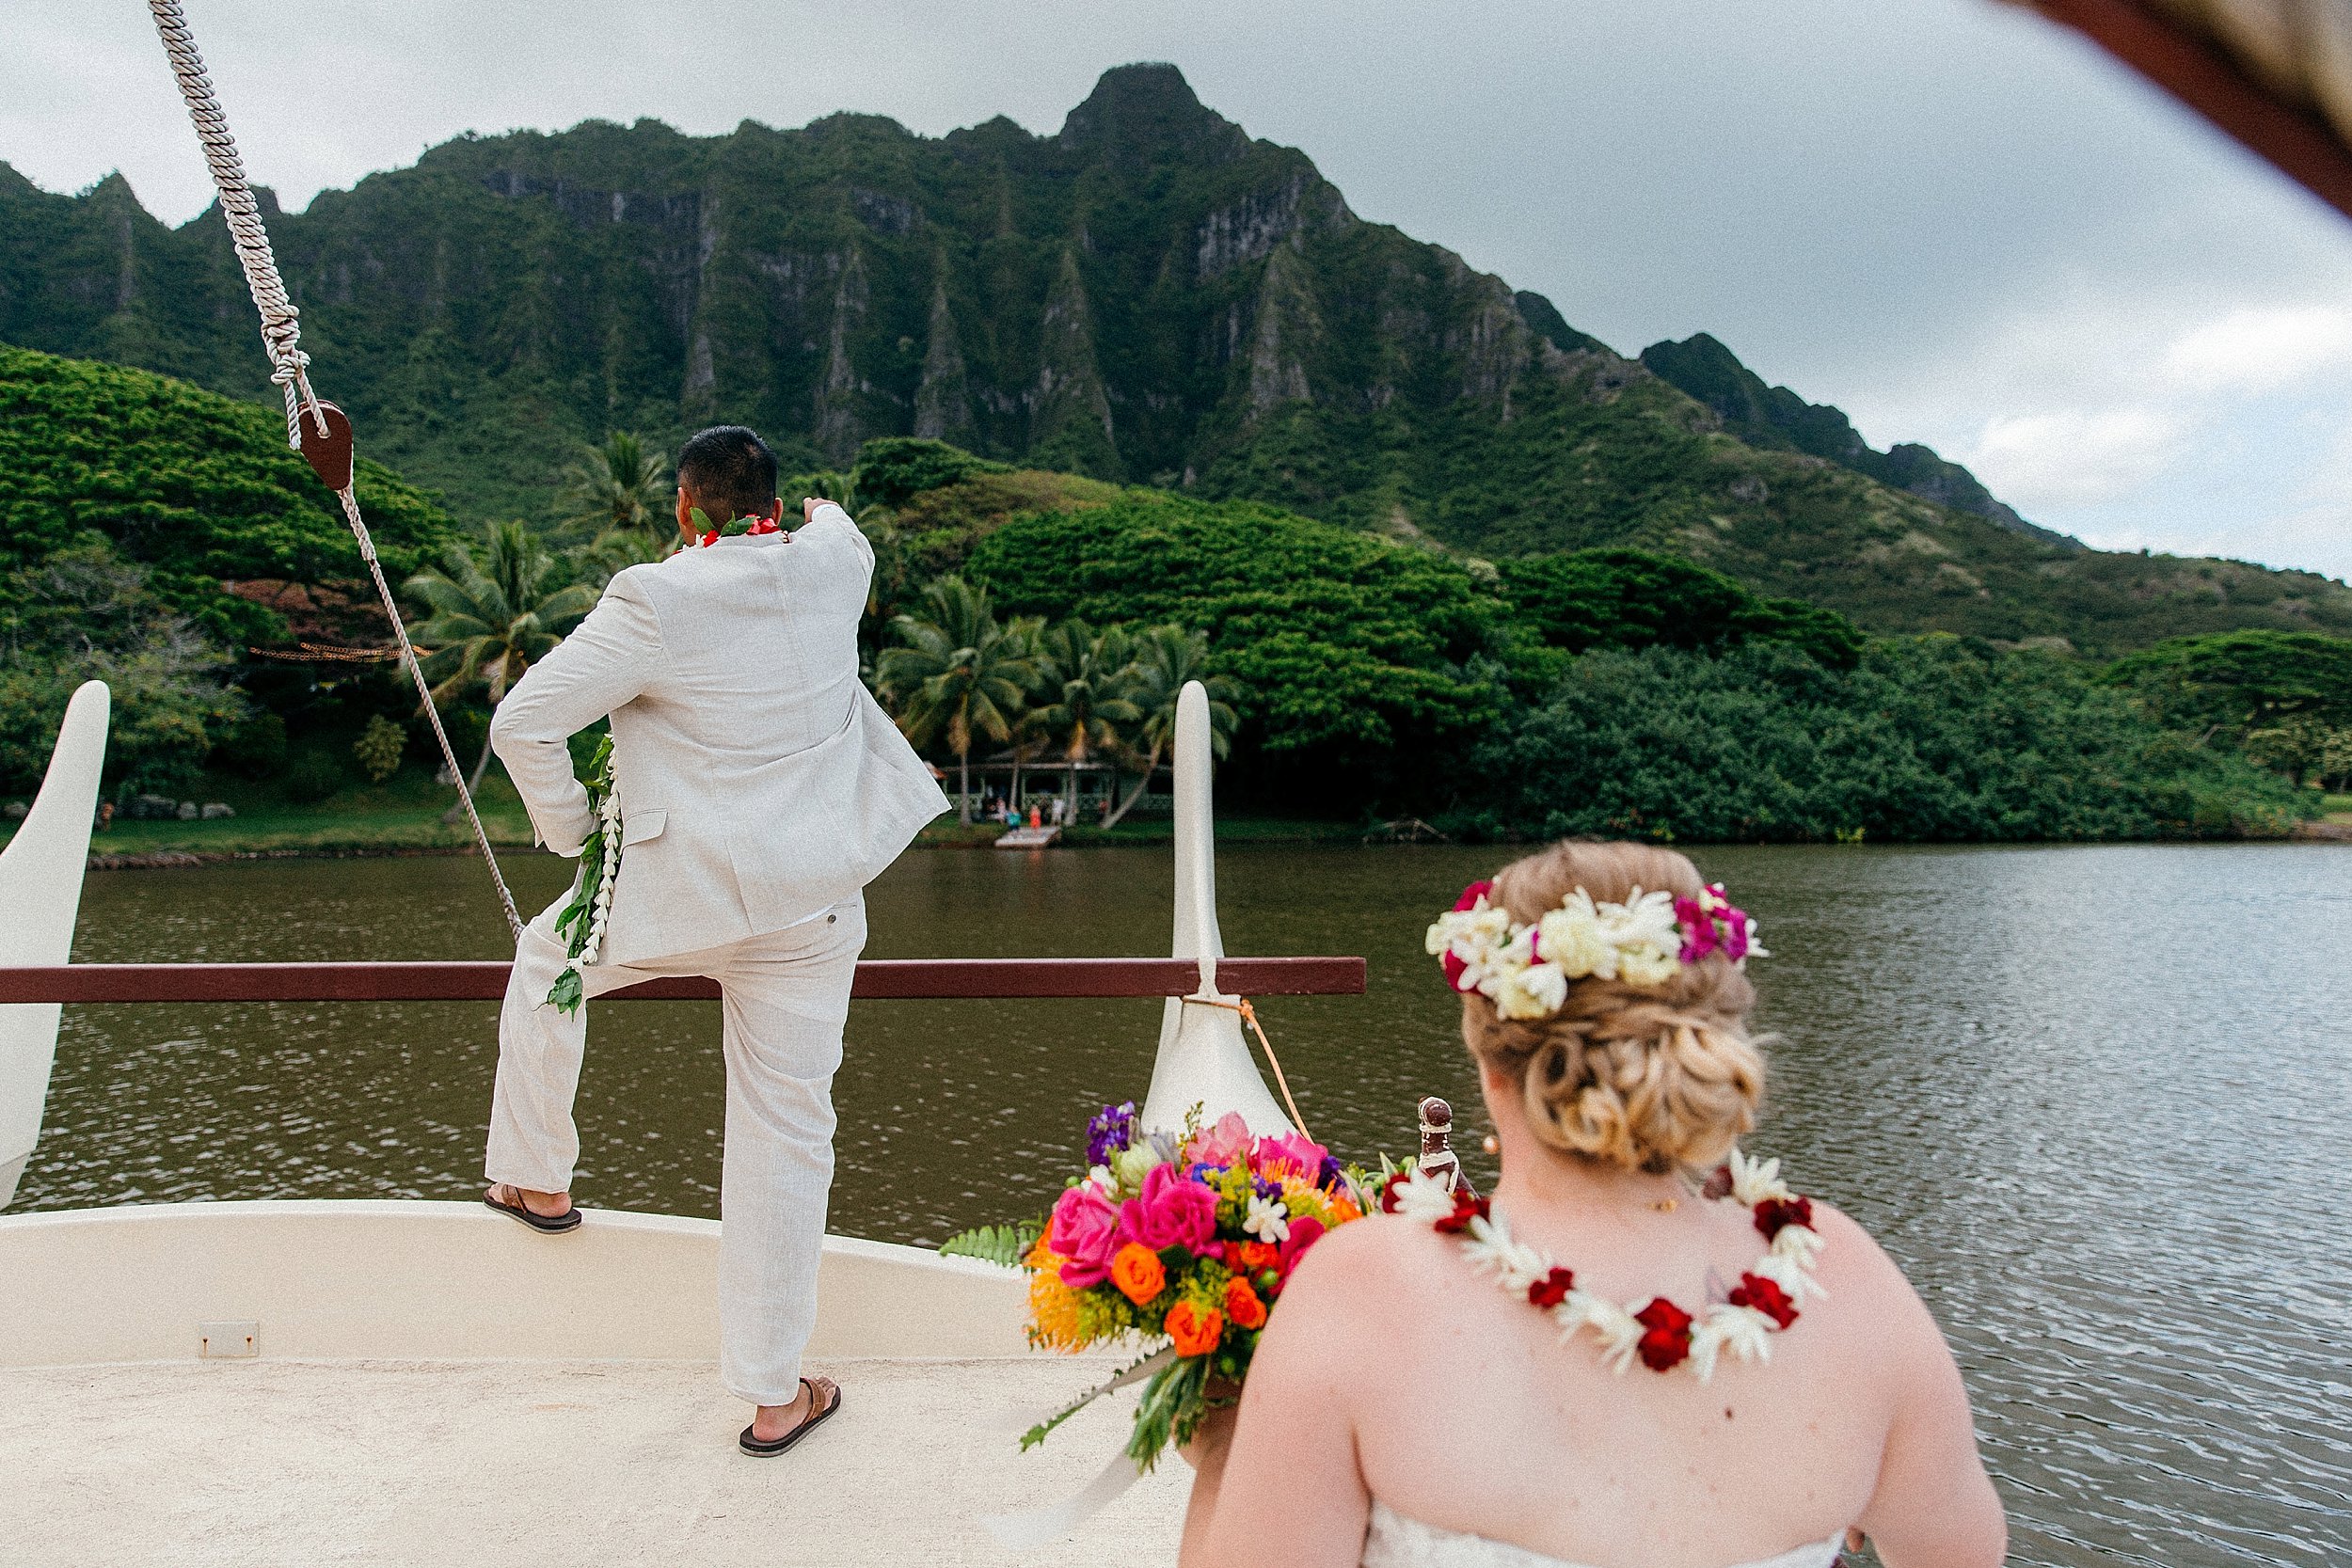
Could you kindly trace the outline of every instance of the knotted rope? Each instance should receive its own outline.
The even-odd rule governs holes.
[[[309,356],[299,348],[298,309],[290,302],[236,145],[178,0],[149,0],[149,5],[199,140],[252,298],[260,314],[262,338],[273,366],[271,379],[283,392],[289,447],[303,452],[329,483],[328,467],[305,449],[304,418],[312,422],[323,451],[336,436],[308,378]],[[409,672],[498,894],[505,921],[518,942],[524,927],[501,873],[378,558],[354,490],[354,469],[346,462],[336,493],[397,639],[401,658]]]

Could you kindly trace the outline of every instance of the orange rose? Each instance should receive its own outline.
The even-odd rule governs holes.
[[[1235,1326],[1246,1330],[1258,1328],[1266,1322],[1266,1307],[1246,1279],[1234,1277],[1229,1280],[1224,1296],[1224,1313]]]
[[[1166,1284],[1164,1268],[1157,1254],[1139,1243],[1128,1243],[1115,1255],[1110,1272],[1113,1284],[1136,1305],[1142,1306],[1160,1294]]]
[[[1224,1318],[1215,1308],[1202,1313],[1191,1301],[1181,1301],[1167,1313],[1164,1325],[1179,1355],[1184,1357],[1206,1355],[1216,1348],[1224,1330]]]
[[[1238,1254],[1241,1269],[1245,1274],[1253,1275],[1263,1270],[1277,1268],[1280,1251],[1277,1245],[1261,1242],[1250,1242],[1239,1244]]]

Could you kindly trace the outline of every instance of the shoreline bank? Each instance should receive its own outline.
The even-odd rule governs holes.
[[[248,860],[396,858],[475,853],[468,827],[441,820],[451,797],[423,779],[404,779],[390,785],[354,789],[317,803],[294,804],[246,796],[231,816],[204,820],[116,818],[105,831],[92,834],[89,870],[172,869]],[[1229,811],[1216,817],[1216,840],[1231,845],[1360,845],[1384,842],[1453,842],[1411,818],[1381,823],[1262,816]],[[500,853],[536,853],[527,815],[505,779],[494,771],[477,799],[485,827]],[[1167,847],[1174,837],[1172,817],[1131,816],[1111,830],[1080,823],[1065,828],[1056,847]],[[2238,838],[2229,842],[2352,843],[2352,797],[2331,796],[2318,818],[2297,822],[2276,838]],[[915,847],[990,848],[1007,828],[995,822],[957,823],[951,817],[926,827],[916,837]],[[0,819],[0,847],[11,840],[18,823]]]

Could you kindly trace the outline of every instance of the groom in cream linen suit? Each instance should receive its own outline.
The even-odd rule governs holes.
[[[838,505],[804,501],[803,528],[784,532],[773,455],[752,430],[730,425],[699,433],[679,452],[677,518],[689,547],[614,576],[596,610],[498,705],[490,738],[528,808],[539,843],[577,857],[594,821],[567,750],[568,736],[609,715],[625,844],[602,954],[583,974],[588,996],[664,975],[709,975],[722,985],[726,1104],[720,1261],[723,1382],[758,1409],[740,1444],[751,1454],[777,1454],[839,1404],[839,1389],[800,1373],[801,1354],[814,1323],[816,1277],[833,1166],[831,1098],[856,959],[866,936],[862,891],[947,803],[932,776],[859,681],[856,636],[874,562],[870,546]],[[571,1113],[585,1043],[586,1007],[567,1016],[544,1001],[567,959],[553,927],[563,898],[532,920],[520,941],[501,1019],[501,1051],[485,1163],[488,1203],[540,1231],[569,1230],[580,1222],[567,1196],[579,1146]],[[751,519],[751,531],[702,544],[690,517],[698,507],[710,520]]]

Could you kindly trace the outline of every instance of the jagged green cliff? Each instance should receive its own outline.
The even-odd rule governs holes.
[[[1570,326],[1552,305],[1390,227],[1362,221],[1301,152],[1258,140],[1200,104],[1173,67],[1114,70],[1049,137],[1000,119],[932,140],[870,116],[691,138],[653,121],[458,139],[271,223],[323,388],[355,413],[364,450],[440,493],[460,518],[544,512],[550,476],[577,440],[626,426],[666,441],[708,420],[742,420],[774,435],[791,466],[843,465],[873,436],[922,434],[1029,466],[1282,506],[1475,558],[1613,545],[1672,550],[1763,590],[1836,608],[1875,631],[1947,630],[2113,652],[2179,633],[2246,626],[2352,627],[2352,591],[2309,574],[2086,551],[2041,534],[1922,447],[1873,452],[1836,416],[1681,343],[1629,359]],[[45,194],[0,167],[0,340],[158,369],[245,397],[268,395],[249,310],[217,214],[170,230],[146,215],[119,179],[74,198]]]

